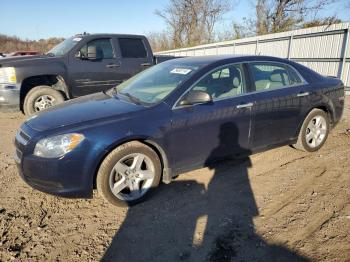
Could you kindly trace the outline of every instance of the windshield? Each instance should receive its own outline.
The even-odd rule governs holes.
[[[174,90],[192,74],[199,69],[198,65],[181,64],[181,62],[174,61],[165,62],[152,67],[149,69],[135,76],[124,82],[117,87],[118,94],[126,96],[131,100],[146,104],[154,104],[160,102]]]
[[[69,38],[68,38],[59,44],[57,45],[49,51],[48,50],[47,54],[55,56],[60,56],[64,55],[74,47],[82,38],[80,37],[71,37]]]

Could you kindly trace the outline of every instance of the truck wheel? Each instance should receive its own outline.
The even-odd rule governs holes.
[[[24,100],[23,107],[24,113],[27,115],[31,115],[37,112],[41,111],[45,109],[61,103],[65,100],[63,94],[58,91],[48,86],[37,86],[30,90],[27,94]]]
[[[103,161],[98,171],[96,183],[98,193],[102,195],[102,197],[110,203],[116,206],[129,206],[137,203],[141,201],[155,188],[159,185],[161,176],[161,165],[158,155],[149,147],[137,141],[133,141],[124,144],[118,147],[109,154]]]
[[[308,115],[305,119],[299,133],[297,143],[293,145],[293,147],[300,150],[309,152],[313,152],[319,150],[323,145],[327,139],[330,127],[328,115],[323,111],[319,109],[313,109]]]

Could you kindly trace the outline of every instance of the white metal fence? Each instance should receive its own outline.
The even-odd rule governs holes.
[[[324,26],[316,27],[254,37],[203,45],[187,48],[178,49],[159,52],[157,54],[167,55],[184,56],[221,55],[222,54],[244,54],[267,55],[275,56],[293,60],[311,68],[323,75],[334,76],[341,78],[346,86],[350,87],[350,48],[349,44],[350,40],[350,23],[341,23],[328,26]]]

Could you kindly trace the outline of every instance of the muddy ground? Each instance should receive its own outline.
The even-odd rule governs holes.
[[[152,197],[145,202],[129,209],[110,206],[97,195],[91,200],[75,200],[59,198],[33,190],[20,179],[12,159],[14,134],[24,118],[21,114],[0,114],[0,261],[99,261],[301,261],[305,260],[320,261],[350,261],[350,131],[350,97],[347,97],[346,111],[340,123],[331,133],[325,146],[318,152],[310,154],[295,150],[287,146],[254,155],[249,158],[223,163],[215,167],[201,169],[182,175],[170,185],[162,185]]]

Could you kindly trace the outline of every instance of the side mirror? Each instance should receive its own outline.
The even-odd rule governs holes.
[[[75,53],[75,58],[77,58],[82,59],[82,55],[81,51],[79,51]]]
[[[212,98],[207,92],[198,90],[191,90],[191,91],[186,94],[186,95],[180,103],[180,105],[188,105],[201,104],[208,103],[212,102]]]

